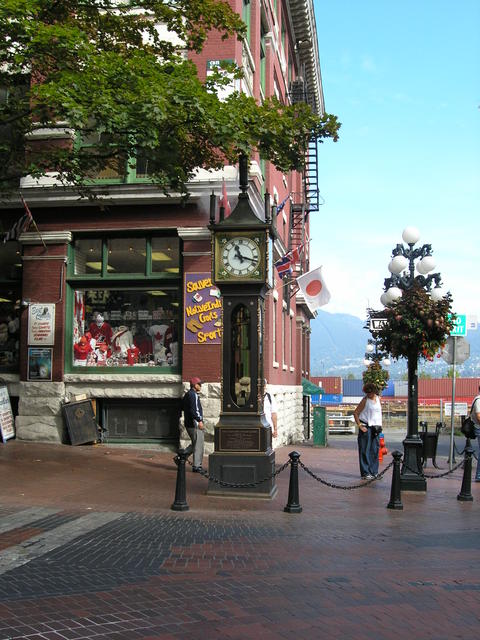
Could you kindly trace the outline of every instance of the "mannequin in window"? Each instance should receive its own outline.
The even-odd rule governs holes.
[[[112,340],[113,332],[111,327],[109,323],[105,322],[104,317],[102,314],[98,312],[94,314],[94,318],[89,327],[89,331],[93,339],[96,340],[97,346],[101,343],[106,343],[109,347]]]
[[[88,357],[92,350],[89,339],[85,336],[81,336],[78,342],[74,346],[74,366],[87,366],[87,361]]]

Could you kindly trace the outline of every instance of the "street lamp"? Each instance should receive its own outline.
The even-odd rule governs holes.
[[[367,367],[373,362],[377,361],[384,366],[389,366],[391,363],[387,353],[380,350],[376,339],[369,339],[365,349],[365,354],[364,363]]]
[[[392,305],[402,297],[404,293],[414,288],[421,289],[428,293],[432,301],[439,302],[444,296],[441,289],[441,277],[439,273],[431,273],[435,267],[435,261],[432,255],[432,248],[430,244],[414,247],[420,238],[420,232],[415,227],[408,227],[403,231],[402,238],[407,245],[397,244],[392,253],[392,259],[387,267],[392,275],[384,280],[385,293],[381,296],[381,302],[386,306]],[[418,432],[418,364],[419,350],[418,345],[414,344],[410,347],[406,346],[408,367],[407,435],[404,441],[404,455],[401,473],[401,488],[405,490],[426,491],[426,481],[422,473],[422,450],[423,444]],[[418,314],[423,315],[423,310],[419,307]]]

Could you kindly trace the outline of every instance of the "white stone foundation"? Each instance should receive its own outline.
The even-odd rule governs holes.
[[[66,443],[68,439],[67,432],[62,413],[62,406],[65,401],[74,401],[75,397],[83,394],[92,399],[112,398],[135,399],[169,399],[176,398],[181,399],[189,387],[188,383],[182,383],[180,375],[161,375],[140,379],[136,375],[67,374],[64,382],[13,382],[9,384],[11,395],[19,395],[19,414],[16,418],[16,437],[21,440]],[[277,386],[269,385],[268,390],[275,398],[278,410],[278,436],[273,442],[273,448],[303,441],[302,400],[302,386]],[[205,455],[212,453],[214,449],[214,427],[218,422],[221,406],[221,384],[207,382],[202,385],[201,398],[206,428],[205,441]],[[190,440],[184,427],[182,414],[179,425],[180,431],[180,447],[184,448],[190,444]]]

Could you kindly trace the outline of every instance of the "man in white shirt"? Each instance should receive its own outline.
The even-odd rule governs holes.
[[[265,378],[264,382],[265,390],[263,402],[263,409],[266,419],[272,430],[272,437],[275,438],[277,437],[277,408],[275,399],[266,389],[267,385],[267,381]]]

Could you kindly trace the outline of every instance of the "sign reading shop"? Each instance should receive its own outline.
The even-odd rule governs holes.
[[[186,273],[184,279],[184,344],[220,344],[222,333],[222,303],[219,289],[213,284],[210,273]]]
[[[37,346],[54,345],[55,310],[55,304],[47,303],[35,303],[29,305],[28,326],[28,344]]]

